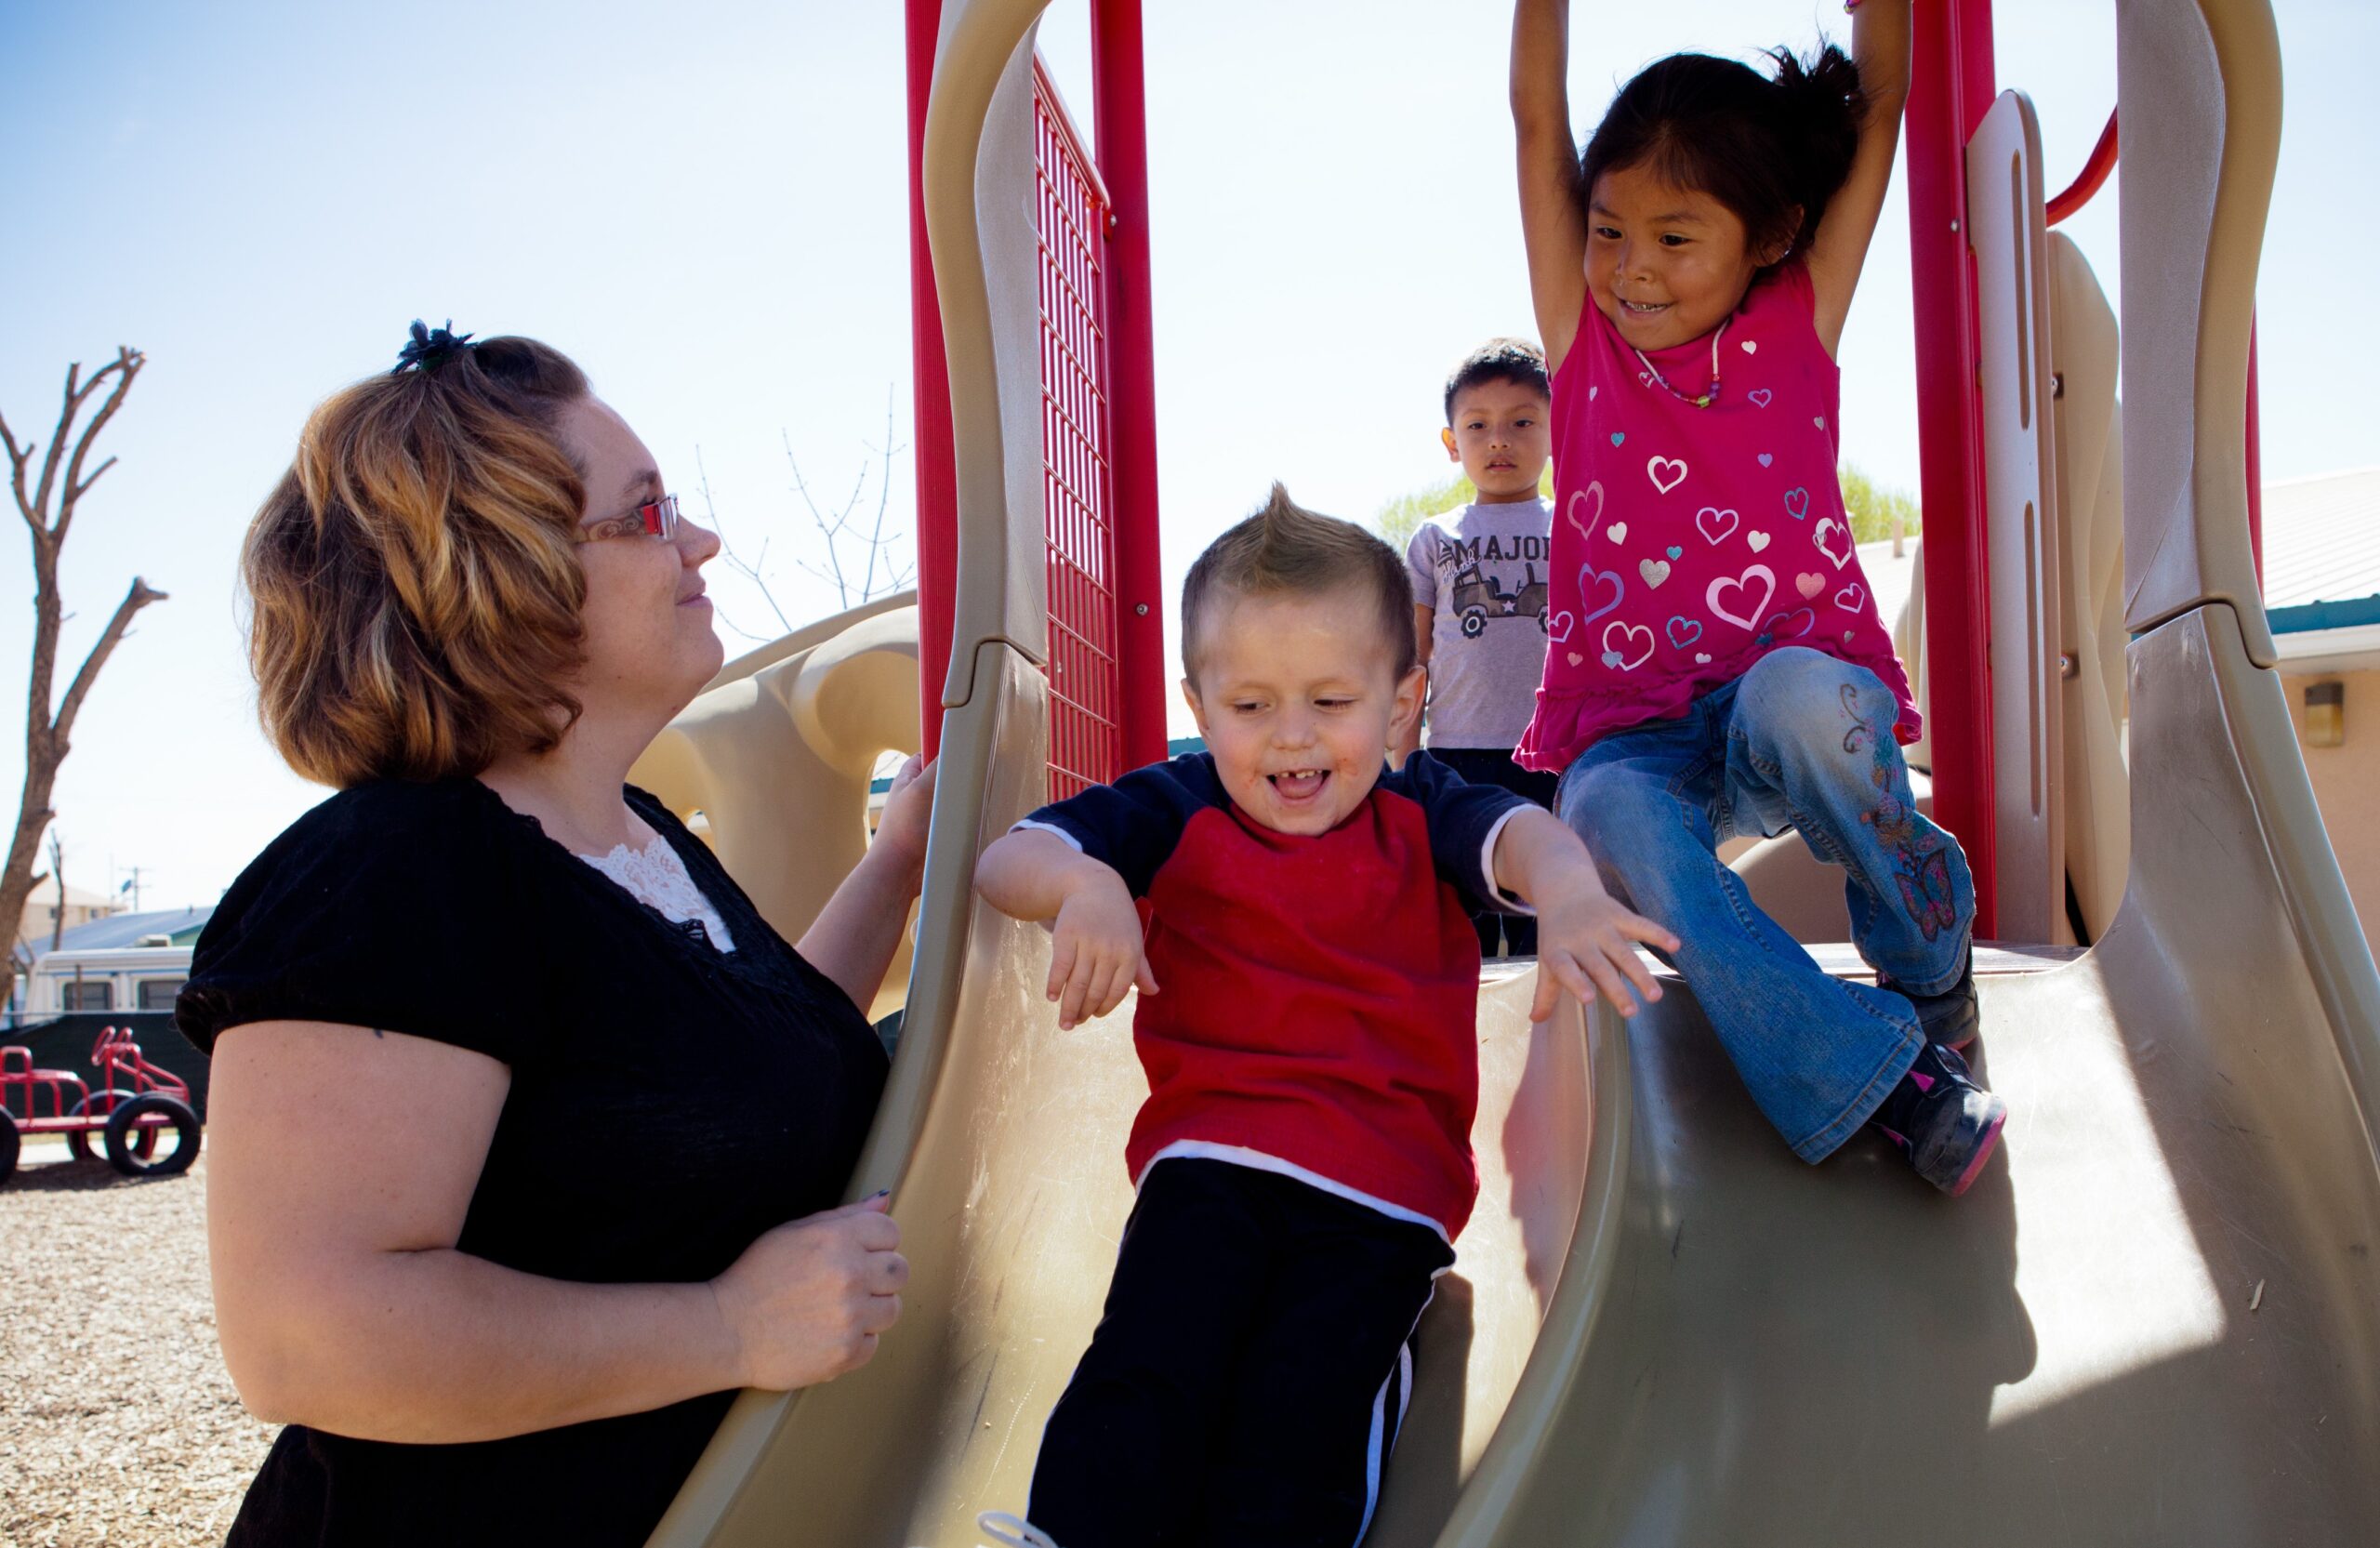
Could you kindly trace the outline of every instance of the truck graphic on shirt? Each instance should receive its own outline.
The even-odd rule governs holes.
[[[1460,569],[1453,577],[1450,603],[1465,638],[1477,638],[1491,618],[1534,618],[1543,630],[1548,628],[1549,585],[1535,576],[1533,565],[1525,565],[1523,583],[1517,592],[1502,593],[1475,562]]]

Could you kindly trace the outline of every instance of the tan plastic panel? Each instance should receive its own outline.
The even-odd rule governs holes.
[[[2038,124],[2030,99],[2014,91],[2002,93],[1969,139],[1965,153],[1968,235],[1977,277],[1979,400],[1990,605],[1989,653],[1991,683],[1995,864],[2000,933],[2010,940],[2071,940],[2066,925],[2059,661],[2058,536],[2046,248]]]
[[[2060,641],[2070,668],[2063,676],[2063,783],[2066,874],[2089,939],[2104,935],[2121,904],[2129,865],[2130,803],[2122,749],[2126,634],[2122,622],[2121,406],[2116,398],[2120,348],[2116,320],[2090,267],[2070,239],[2053,232],[2048,240],[2052,365],[2060,385],[2055,399],[2060,545]]]
[[[2121,196],[2123,328],[2126,622],[2136,632],[2207,601],[2226,601],[2239,612],[2251,658],[2267,667],[2276,660],[2246,536],[2245,373],[2260,250],[2281,130],[2281,77],[2277,33],[2268,0],[2118,0],[2118,85],[2124,122]]]
[[[1047,655],[1046,542],[1043,522],[1038,272],[1031,81],[1032,33],[1045,0],[956,0],[945,6],[924,138],[923,198],[948,362],[957,489],[959,544],[951,673],[945,691],[945,707],[966,702],[979,644],[1001,640],[1038,662]]]
[[[916,608],[917,594],[914,589],[892,593],[845,611],[813,622],[726,662],[705,688],[706,692],[749,676],[793,655],[800,654],[861,622],[901,608]]]
[[[916,607],[879,606],[824,621],[790,638],[809,643],[707,690],[660,734],[632,768],[629,776],[697,827],[774,929],[796,942],[866,849],[870,787],[876,762],[885,751],[914,753],[920,748]],[[908,947],[906,941],[869,1014],[875,1020],[902,1008],[907,988]]]

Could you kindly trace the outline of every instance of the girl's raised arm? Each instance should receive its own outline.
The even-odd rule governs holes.
[[[1510,81],[1511,106],[1515,126],[1521,210],[1534,311],[1549,375],[1556,371],[1574,339],[1586,297],[1584,268],[1586,224],[1578,187],[1578,147],[1573,139],[1567,98],[1567,45],[1568,0],[1515,0]]]
[[[1849,176],[1830,202],[1806,258],[1815,294],[1815,326],[1830,356],[1834,355],[1887,190],[1908,90],[1911,63],[1911,0],[1859,0],[1853,11],[1853,54],[1869,107]]]

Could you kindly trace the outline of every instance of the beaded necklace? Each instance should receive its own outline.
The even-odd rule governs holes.
[[[1711,354],[1711,379],[1708,389],[1699,396],[1690,397],[1675,389],[1641,351],[1631,347],[1650,382],[1678,400],[1699,408],[1708,408],[1718,399],[1721,388],[1719,363],[1719,345],[1726,327],[1732,321],[1732,314],[1713,332]]]

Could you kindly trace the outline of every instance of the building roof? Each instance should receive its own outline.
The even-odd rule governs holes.
[[[2380,466],[2266,484],[2262,492],[2265,601],[2271,628],[2278,634],[2380,624]]]
[[[178,946],[192,944],[214,910],[212,906],[120,914],[65,930],[59,947],[62,951],[107,949],[131,947],[144,935],[165,934]]]

